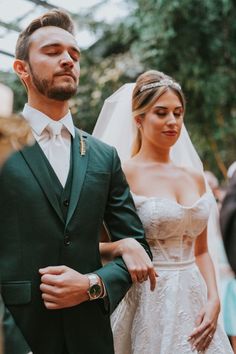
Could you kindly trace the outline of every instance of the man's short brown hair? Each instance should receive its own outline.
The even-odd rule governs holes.
[[[35,19],[28,25],[26,29],[21,32],[19,36],[16,44],[15,57],[18,59],[25,60],[27,61],[29,57],[29,51],[30,37],[37,29],[48,26],[53,26],[61,28],[65,30],[74,35],[74,25],[72,20],[68,13],[62,10],[56,9],[52,9],[41,16]]]

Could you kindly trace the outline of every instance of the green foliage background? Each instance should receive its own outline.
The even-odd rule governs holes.
[[[115,22],[110,26],[95,21],[89,16],[84,20],[89,28],[97,34],[98,40],[82,54],[81,63],[81,76],[78,94],[71,101],[71,107],[76,125],[89,132],[92,130],[104,100],[124,83],[134,81],[139,74],[148,69],[157,69],[170,75],[180,82],[187,99],[187,111],[185,123],[193,141],[204,163],[205,169],[210,169],[222,180],[226,175],[226,169],[236,158],[236,48],[235,44],[236,32],[236,6],[234,0],[126,0],[129,11],[127,17]],[[0,80],[12,87],[15,93],[15,111],[21,110],[26,98],[23,88],[13,73],[1,73]],[[77,26],[80,28],[80,19]]]

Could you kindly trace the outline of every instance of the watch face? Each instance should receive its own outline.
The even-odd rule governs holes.
[[[89,290],[89,295],[90,293],[91,298],[96,298],[100,296],[102,291],[102,289],[100,285],[99,284],[95,284],[91,286]]]

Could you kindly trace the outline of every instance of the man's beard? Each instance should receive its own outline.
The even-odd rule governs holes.
[[[69,99],[76,94],[77,90],[77,86],[71,86],[71,85],[65,88],[66,87],[54,87],[52,86],[50,81],[46,79],[40,79],[38,75],[36,75],[29,62],[29,65],[31,73],[32,80],[35,86],[40,93],[49,98],[52,99],[60,101],[65,101]]]

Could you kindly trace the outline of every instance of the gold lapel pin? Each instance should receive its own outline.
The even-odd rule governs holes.
[[[80,154],[81,156],[85,156],[86,152],[86,144],[83,138],[81,131],[79,131],[80,139]]]

